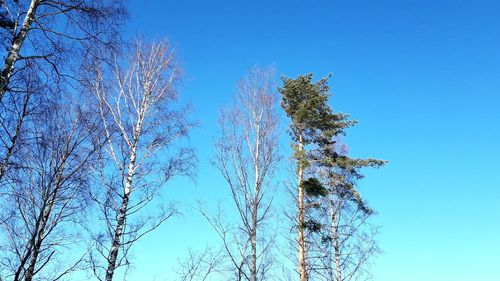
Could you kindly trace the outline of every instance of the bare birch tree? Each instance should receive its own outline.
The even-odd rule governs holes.
[[[117,50],[120,41],[118,32],[125,16],[125,11],[122,1],[60,0],[5,0],[0,2],[0,42],[2,49],[3,62],[0,66],[0,123],[0,133],[2,137],[0,145],[0,184],[15,157],[16,146],[22,142],[23,127],[32,121],[29,117],[44,99],[52,99],[51,95],[61,92],[62,87],[75,87],[79,80],[81,62],[86,60],[89,53],[98,53],[102,59]],[[33,84],[35,80],[44,90],[40,93],[26,88],[26,84]],[[90,50],[98,48],[99,52]]]
[[[311,158],[317,169],[315,174],[305,182],[305,188],[309,204],[314,204],[314,208],[310,209],[308,213],[309,221],[310,244],[309,251],[311,252],[310,271],[315,280],[333,280],[338,281],[365,280],[369,275],[368,267],[370,260],[378,253],[378,247],[375,238],[377,228],[370,223],[370,218],[374,215],[374,211],[369,207],[358,191],[357,181],[362,178],[361,169],[367,167],[373,167],[378,168],[387,162],[375,159],[358,159],[347,156],[347,147],[337,139],[323,138],[319,143],[318,149]]]
[[[34,114],[39,113],[44,110],[36,110],[43,108],[47,100],[40,97],[45,84],[41,82],[35,71],[25,71],[16,83],[19,92],[15,93],[7,92],[2,102],[0,102],[0,169],[0,190],[4,190],[3,180],[10,167],[17,167],[16,163],[22,160],[16,158],[16,152],[19,151],[22,143],[27,144],[29,136],[23,137],[25,131],[26,123],[33,123],[37,117],[29,118]]]
[[[379,167],[385,164],[385,161],[373,159],[353,159],[339,153],[336,167],[328,171],[327,179],[328,195],[323,205],[325,212],[329,212],[323,217],[328,218],[325,223],[329,223],[330,234],[323,235],[322,240],[329,250],[333,250],[334,262],[327,263],[327,268],[331,270],[333,263],[335,270],[335,280],[339,281],[362,280],[370,275],[367,267],[371,259],[379,252],[375,237],[377,230],[370,222],[374,212],[361,197],[356,189],[357,181],[363,177],[359,170],[364,167]]]
[[[0,277],[16,281],[42,279],[59,280],[79,267],[82,257],[76,259],[72,262],[73,256],[63,253],[73,248],[81,238],[76,231],[84,218],[84,210],[88,204],[87,193],[91,164],[95,159],[96,149],[92,123],[80,109],[65,103],[53,104],[37,117],[41,119],[39,124],[32,128],[30,134],[33,138],[30,146],[24,146],[18,153],[23,157],[15,172],[6,177],[6,200],[12,204],[7,204],[0,214],[0,224],[3,236],[1,247]]]
[[[324,217],[325,228],[329,229],[330,233],[325,231],[321,238],[322,251],[324,255],[322,262],[328,276],[325,280],[345,281],[356,280],[365,280],[370,277],[369,266],[371,261],[379,252],[378,245],[376,239],[377,229],[369,222],[374,213],[371,211],[365,212],[350,202],[332,193],[328,197],[328,204],[324,211],[329,212]]]
[[[112,281],[117,268],[128,265],[128,252],[132,244],[147,233],[156,228],[176,212],[173,206],[155,212],[154,216],[148,213],[147,206],[155,199],[166,182],[176,175],[192,175],[192,169],[196,160],[192,150],[181,146],[177,142],[186,136],[192,124],[186,119],[187,108],[178,106],[176,102],[178,95],[176,88],[181,72],[173,53],[166,41],[149,45],[136,41],[130,61],[117,63],[109,77],[103,68],[98,65],[94,67],[95,80],[91,81],[90,86],[98,102],[98,108],[105,136],[105,153],[102,165],[96,170],[101,186],[92,196],[97,203],[105,223],[104,228],[95,237],[97,256],[92,254],[91,261],[94,273],[101,280]],[[99,262],[99,255],[105,260],[104,264]],[[125,70],[120,65],[129,67]]]
[[[125,12],[122,1],[58,0],[3,0],[0,5],[0,12],[2,16],[2,26],[0,34],[3,46],[6,51],[5,60],[0,73],[0,101],[9,87],[12,76],[16,74],[15,67],[24,61],[32,59],[38,64],[48,64],[55,72],[64,75],[71,57],[76,58],[79,51],[85,51],[91,44],[98,45],[101,49],[101,53],[106,53],[105,48],[115,48],[118,28],[125,17]],[[72,56],[67,56],[70,51]]]
[[[278,147],[277,117],[275,112],[276,96],[272,82],[272,70],[268,69],[262,70],[253,68],[239,83],[234,106],[227,110],[222,111],[219,121],[221,131],[221,135],[215,146],[216,150],[216,159],[214,163],[228,183],[233,201],[237,210],[241,232],[235,240],[237,251],[228,250],[234,265],[238,272],[238,280],[248,280],[253,281],[265,279],[264,272],[267,268],[262,262],[271,241],[265,241],[265,236],[270,237],[263,227],[269,216],[272,198],[271,187],[273,173],[279,160]],[[219,233],[225,241],[226,234],[224,228],[219,228]]]

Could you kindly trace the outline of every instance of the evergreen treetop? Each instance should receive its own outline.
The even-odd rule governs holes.
[[[357,122],[347,119],[348,115],[340,113],[334,113],[332,109],[328,104],[328,99],[331,95],[328,83],[331,74],[315,82],[312,81],[314,75],[311,73],[302,75],[294,79],[282,77],[283,87],[277,89],[282,96],[281,106],[292,121],[291,128],[292,136],[296,142],[300,134],[302,136],[304,144],[309,144],[317,141],[321,135],[330,138],[336,135],[343,134],[343,129],[353,125]]]

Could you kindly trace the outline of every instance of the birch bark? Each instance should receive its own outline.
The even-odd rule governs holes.
[[[35,19],[36,12],[41,0],[32,0],[24,18],[21,28],[18,33],[14,36],[7,56],[5,60],[4,66],[0,74],[0,103],[2,99],[10,81],[15,65],[19,57],[19,53],[31,27],[31,26]]]
[[[304,232],[305,225],[304,218],[304,198],[303,177],[304,169],[303,165],[304,160],[302,155],[304,151],[304,147],[302,133],[300,130],[298,133],[298,141],[299,153],[301,158],[298,161],[298,251],[299,249],[298,258],[298,263],[300,278],[301,281],[307,281],[307,275],[306,252],[306,246]]]

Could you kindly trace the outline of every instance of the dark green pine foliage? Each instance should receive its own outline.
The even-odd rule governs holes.
[[[293,79],[282,77],[284,86],[278,89],[282,97],[282,107],[292,122],[290,129],[291,137],[296,143],[301,135],[304,145],[309,145],[309,149],[298,150],[295,143],[293,147],[297,161],[302,163],[304,167],[317,166],[328,172],[320,178],[309,178],[302,183],[307,196],[314,197],[324,197],[332,193],[342,198],[356,203],[360,210],[367,213],[371,212],[357,190],[356,181],[362,178],[361,169],[367,167],[381,167],[386,161],[374,159],[359,159],[351,158],[338,151],[337,139],[345,133],[345,129],[354,126],[358,121],[350,120],[348,114],[333,112],[332,108],[328,103],[328,99],[331,95],[328,81],[331,74],[313,83],[313,74],[309,73]]]
[[[313,177],[309,178],[303,182],[303,186],[305,191],[308,196],[317,197],[324,197],[328,195],[328,191],[318,179]]]
[[[313,83],[313,74],[309,73],[298,77],[294,79],[282,77],[283,87],[277,89],[282,96],[281,106],[291,120],[290,131],[291,136],[294,142],[291,147],[294,149],[294,156],[297,161],[298,173],[300,174],[311,165],[311,152],[326,140],[334,138],[344,133],[344,129],[355,124],[355,121],[348,120],[347,115],[340,113],[334,113],[332,109],[328,104],[328,99],[331,95],[328,81],[331,76],[331,74]],[[303,199],[300,194],[302,188],[306,196],[325,196],[328,194],[327,190],[323,187],[318,179],[311,178],[302,182],[299,181],[299,225],[313,231],[317,231],[317,223],[312,221],[305,221],[302,214],[306,211],[306,206]]]
[[[345,130],[357,123],[346,114],[334,112],[332,108],[328,103],[328,99],[331,95],[328,80],[331,75],[314,82],[312,73],[300,76],[295,79],[283,78],[283,87],[278,89],[282,97],[281,106],[291,120],[290,131],[293,142],[294,156],[297,162],[298,188],[298,228],[299,270],[301,281],[311,280],[311,275],[306,266],[315,264],[314,255],[307,257],[305,251],[312,251],[327,244],[334,249],[334,255],[337,262],[342,258],[343,246],[347,238],[353,240],[345,247],[353,246],[357,249],[362,249],[357,240],[349,235],[344,235],[346,230],[353,235],[361,225],[356,225],[348,218],[343,219],[343,215],[354,208],[353,214],[360,212],[362,224],[373,213],[361,196],[356,185],[357,181],[363,177],[361,170],[366,167],[379,167],[385,164],[385,161],[374,159],[360,159],[350,158],[338,142],[341,136],[345,135]],[[316,244],[314,237],[320,238],[320,245]],[[324,254],[324,250],[319,250],[320,258]],[[310,176],[304,180],[304,175]]]
[[[345,152],[340,150],[336,140],[330,139],[324,139],[319,145],[315,159],[316,165],[324,169],[323,178],[328,193],[330,193],[343,200],[355,203],[358,209],[369,215],[373,212],[367,205],[359,193],[357,187],[357,181],[363,178],[362,169],[368,167],[378,168],[384,165],[387,161],[369,158],[365,159],[350,158]]]
[[[294,79],[282,77],[283,87],[278,89],[282,97],[281,106],[291,120],[290,130],[291,136],[294,142],[292,146],[294,151],[294,156],[297,161],[298,193],[297,197],[298,207],[298,253],[300,281],[306,281],[308,278],[308,272],[305,252],[307,248],[304,230],[308,229],[313,232],[319,231],[318,227],[319,223],[305,218],[308,206],[306,205],[307,195],[306,187],[311,192],[314,190],[315,195],[321,195],[326,193],[320,184],[320,180],[304,180],[304,171],[310,166],[309,155],[310,146],[317,146],[318,140],[323,136],[331,138],[342,133],[343,129],[350,126],[352,122],[347,120],[345,115],[341,114],[335,114],[327,103],[330,95],[328,81],[331,75],[321,79],[316,82],[312,82],[313,74],[305,74]]]
[[[305,167],[309,166],[308,158],[305,154],[306,151],[298,149],[297,144],[300,135],[301,136],[303,145],[316,144],[326,138],[330,138],[342,134],[344,129],[355,124],[355,121],[351,121],[347,120],[347,115],[340,113],[334,113],[328,103],[328,99],[331,95],[327,80],[332,76],[329,75],[316,82],[312,82],[313,74],[309,73],[298,77],[294,79],[282,77],[283,87],[277,89],[282,96],[281,106],[291,120],[290,133],[295,144],[291,146],[294,148],[295,158]]]
[[[281,106],[292,121],[291,128],[291,135],[294,141],[297,141],[299,134],[302,134],[305,145],[317,142],[321,136],[330,137],[337,135],[342,134],[344,129],[354,124],[356,122],[347,120],[347,115],[340,113],[333,113],[332,109],[328,104],[328,99],[331,95],[327,80],[332,76],[329,75],[316,82],[312,82],[313,74],[302,75],[295,79],[284,77],[282,79],[284,86],[278,90],[282,96]]]

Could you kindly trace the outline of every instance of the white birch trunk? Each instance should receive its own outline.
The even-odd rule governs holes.
[[[300,281],[307,281],[306,254],[306,249],[304,231],[304,200],[303,177],[304,170],[303,163],[303,159],[300,158],[298,161],[298,251],[299,249],[298,257]],[[302,153],[304,149],[303,144],[302,132],[299,132],[299,138],[298,142],[299,148],[299,153],[303,154]]]
[[[250,270],[251,272],[251,276],[250,281],[257,281],[257,235],[258,211],[259,207],[258,203],[260,195],[260,176],[259,163],[260,137],[260,125],[257,125],[256,134],[256,140],[254,162],[254,169],[255,173],[254,180],[254,191],[252,219],[252,228],[250,240],[251,240],[251,266]],[[257,122],[261,122],[258,119]]]
[[[1,101],[10,81],[14,68],[15,64],[19,57],[19,53],[33,22],[35,21],[36,11],[41,1],[42,0],[32,0],[24,18],[23,23],[19,32],[15,35],[13,39],[7,56],[4,63],[4,66],[0,74],[0,101]]]
[[[330,199],[330,204],[329,204],[331,223],[332,239],[334,251],[335,263],[335,275],[336,281],[342,281],[341,255],[341,251],[340,246],[338,229],[339,219],[335,210],[333,199]]]
[[[116,268],[116,264],[124,228],[126,220],[129,200],[132,187],[132,182],[135,169],[135,164],[137,155],[137,146],[138,138],[137,134],[134,138],[134,143],[131,149],[130,161],[129,161],[125,184],[123,197],[122,199],[121,206],[119,210],[117,224],[115,230],[111,248],[109,253],[108,260],[108,268],[107,266],[105,281],[112,281],[113,279],[114,272]],[[137,125],[140,126],[140,123]]]

